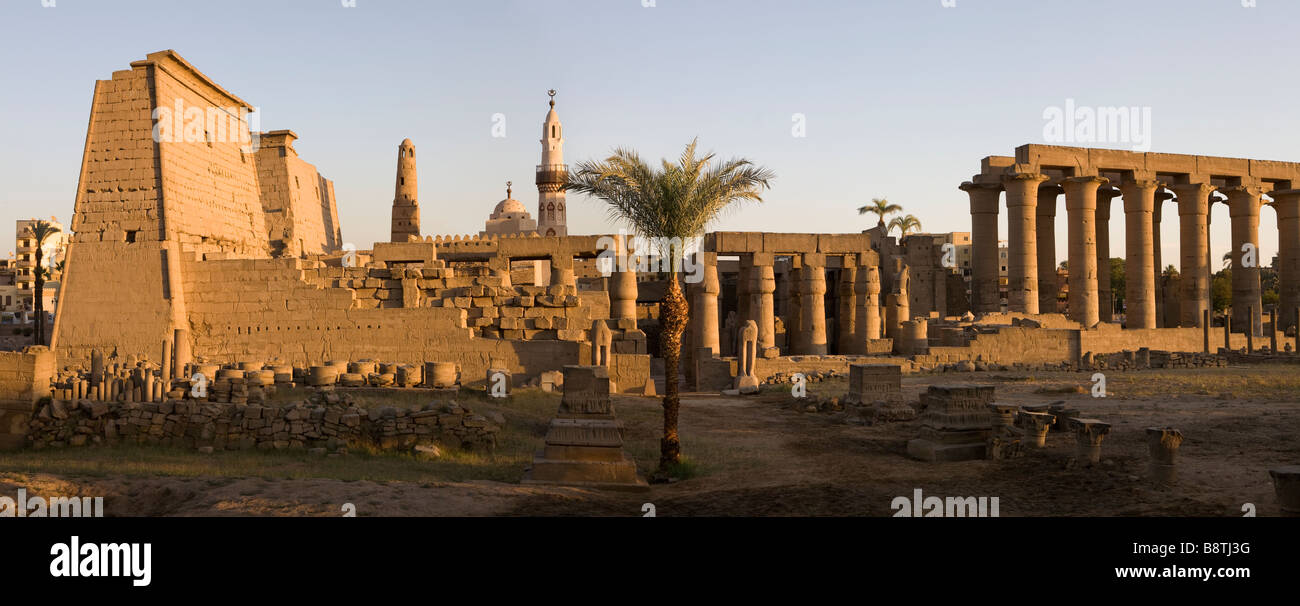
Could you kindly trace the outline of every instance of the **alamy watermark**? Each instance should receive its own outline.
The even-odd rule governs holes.
[[[600,251],[597,256],[596,265],[602,276],[607,277],[616,271],[625,272],[634,269],[639,273],[660,272],[683,272],[685,283],[692,284],[702,282],[704,278],[704,266],[695,257],[695,253],[702,251],[702,238],[697,236],[684,239],[634,236],[620,229],[618,239],[612,236],[601,236],[595,244]],[[618,247],[619,239],[627,243],[627,247]]]
[[[103,497],[54,497],[47,499],[40,496],[28,497],[26,489],[19,489],[15,498],[0,495],[0,518],[98,518],[103,517]]]
[[[1132,145],[1133,151],[1146,152],[1151,150],[1152,111],[1150,106],[1117,107],[1109,106],[1092,107],[1076,105],[1075,99],[1066,99],[1064,107],[1052,106],[1045,108],[1042,115],[1044,121],[1043,138],[1046,143],[1067,144],[1085,143],[1090,144]]]
[[[999,506],[999,497],[952,497],[924,496],[921,488],[915,488],[911,498],[904,496],[894,497],[890,506],[895,512],[893,517],[1000,517]]]
[[[160,106],[153,109],[152,116],[154,121],[153,138],[156,143],[235,143],[241,146],[241,150],[246,153],[253,153],[259,148],[260,137],[254,134],[259,130],[260,120],[255,112],[245,107],[226,107],[187,105],[184,100],[178,98],[172,106]]]

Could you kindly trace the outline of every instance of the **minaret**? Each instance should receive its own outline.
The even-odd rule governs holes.
[[[537,233],[543,236],[567,236],[566,195],[562,188],[567,179],[567,167],[564,163],[563,154],[563,138],[562,125],[554,108],[556,91],[552,89],[548,93],[550,97],[550,110],[546,117],[543,127],[541,164],[537,167],[536,182],[539,193],[538,225]]]
[[[420,227],[415,149],[410,139],[405,139],[399,147],[396,182],[396,191],[392,209],[391,242],[407,242],[410,236],[420,237]]]

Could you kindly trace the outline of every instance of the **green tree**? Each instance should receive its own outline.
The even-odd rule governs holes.
[[[1113,309],[1123,309],[1125,299],[1126,287],[1126,271],[1125,260],[1121,258],[1110,258],[1111,288]]]
[[[692,140],[676,163],[663,160],[659,168],[652,168],[633,150],[618,148],[605,160],[579,163],[564,188],[605,201],[610,218],[629,224],[639,236],[659,245],[661,255],[672,260],[672,270],[661,309],[661,348],[665,363],[666,387],[663,402],[663,430],[658,476],[667,476],[681,461],[681,447],[678,429],[680,402],[678,379],[681,336],[688,322],[689,310],[676,275],[681,265],[681,249],[663,245],[674,238],[680,242],[703,234],[708,226],[731,204],[748,201],[762,202],[761,193],[774,177],[772,172],[745,159],[716,161],[713,153],[698,158],[696,154],[697,140]]]
[[[43,247],[48,239],[61,231],[59,228],[44,220],[38,220],[33,223],[29,224],[25,232],[26,236],[34,240],[34,258],[35,262],[34,281],[33,306],[35,317],[34,344],[41,345],[45,344],[45,317],[43,296],[46,277]]]
[[[1218,312],[1222,312],[1228,309],[1232,303],[1232,269],[1224,269],[1213,276],[1211,283],[1211,301],[1214,311]]]
[[[910,214],[905,216],[893,218],[889,224],[888,231],[891,232],[897,228],[900,232],[900,240],[904,238],[910,233],[914,232],[918,232],[922,229],[921,222],[917,218]]]
[[[874,214],[878,217],[878,227],[885,228],[886,224],[885,220],[886,216],[900,212],[903,210],[901,206],[891,203],[885,198],[873,198],[871,203],[858,208],[859,215]]]

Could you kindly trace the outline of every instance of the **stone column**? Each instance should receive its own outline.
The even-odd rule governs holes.
[[[693,352],[705,347],[715,355],[720,355],[718,296],[720,292],[720,283],[716,262],[716,253],[698,253],[703,273],[703,280],[695,287],[696,297],[695,305],[691,312],[695,327],[693,334],[695,340]]]
[[[1156,327],[1156,306],[1153,263],[1152,214],[1155,192],[1159,184],[1153,179],[1132,179],[1124,182],[1121,186],[1124,202],[1126,233],[1126,329],[1144,329]]]
[[[971,287],[972,310],[976,314],[1000,311],[998,241],[999,226],[998,221],[1000,186],[967,182],[959,188],[968,193],[972,218]]]
[[[187,371],[187,367],[191,361],[191,345],[189,339],[190,330],[186,329],[174,329],[174,348],[173,346],[174,363],[172,370],[176,379],[184,379],[188,378]]]
[[[1113,322],[1113,297],[1111,281],[1110,223],[1111,213],[1111,205],[1113,198],[1118,197],[1120,192],[1117,188],[1109,187],[1099,188],[1096,194],[1096,233],[1098,312],[1099,322]]]
[[[866,341],[880,338],[881,321],[880,316],[879,295],[881,290],[879,268],[876,264],[870,262],[871,253],[860,253],[858,261],[860,266],[856,276],[855,290],[858,295],[859,308],[855,326],[857,333],[855,340],[862,352],[866,354]]]
[[[1043,185],[1038,189],[1036,228],[1039,305],[1039,313],[1057,313],[1059,289],[1056,269],[1057,265],[1056,254],[1055,221],[1057,210],[1057,198],[1064,190],[1058,185]]]
[[[800,337],[803,345],[802,354],[823,355],[827,353],[827,344],[825,318],[825,295],[826,291],[824,255],[819,253],[804,253],[801,273],[800,308],[802,316]]]
[[[637,308],[638,286],[634,267],[626,271],[616,271],[612,273],[609,280],[610,290],[609,294],[611,307],[610,312],[612,319],[631,319],[635,322],[637,315]]]
[[[775,314],[774,295],[776,288],[774,268],[775,256],[771,253],[753,253],[751,273],[751,291],[754,302],[750,305],[756,317],[758,329],[758,355],[762,357],[775,357]]]
[[[1019,173],[1003,177],[1003,185],[1006,191],[1008,214],[1008,304],[1010,311],[1039,314],[1036,221],[1037,194],[1040,185],[1048,177],[1035,173]]]
[[[802,273],[801,260],[798,255],[793,255],[787,277],[789,297],[785,321],[787,350],[789,354],[806,353],[800,349],[802,345],[801,329],[802,315],[801,309],[802,305]]]
[[[1272,191],[1277,218],[1279,237],[1279,266],[1278,270],[1280,323],[1281,330],[1294,325],[1297,311],[1300,307],[1300,189]]]
[[[1159,185],[1153,196],[1152,227],[1154,278],[1156,309],[1156,327],[1163,328],[1177,325],[1177,318],[1166,320],[1165,313],[1163,280],[1164,268],[1162,261],[1161,226],[1163,202],[1174,197]]]
[[[1263,261],[1260,257],[1258,229],[1262,188],[1256,185],[1227,188],[1220,190],[1228,196],[1231,217],[1232,249],[1232,283],[1233,291],[1232,304],[1233,324],[1243,332],[1250,334],[1260,334],[1261,328],[1261,291],[1259,267]],[[1243,247],[1247,243],[1255,247],[1255,261],[1250,268],[1243,264]]]
[[[1210,309],[1210,268],[1206,265],[1208,245],[1208,222],[1209,196],[1215,187],[1207,183],[1191,183],[1171,186],[1176,195],[1180,224],[1180,270],[1182,291],[1180,295],[1180,325],[1184,327],[1201,326],[1205,312]]]
[[[855,255],[844,255],[838,286],[838,304],[836,321],[837,337],[837,354],[857,354],[862,353],[856,343],[855,336],[857,332],[855,314],[858,307],[856,292],[856,276],[858,271]]]
[[[555,285],[576,286],[576,279],[573,258],[567,255],[550,257],[551,273],[550,284]]]
[[[1095,221],[1098,187],[1108,182],[1105,178],[1094,176],[1065,178],[1063,185],[1065,191],[1068,222],[1068,255],[1067,260],[1069,289],[1068,302],[1070,319],[1077,321],[1086,328],[1091,328],[1098,323],[1096,226]]]

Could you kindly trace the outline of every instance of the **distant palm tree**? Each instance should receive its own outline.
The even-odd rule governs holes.
[[[889,203],[887,199],[883,198],[874,198],[870,203],[858,208],[859,215],[874,214],[878,217],[878,227],[884,228],[886,225],[885,216],[903,211],[902,207],[896,204]]]
[[[34,343],[38,345],[45,345],[45,325],[43,296],[45,280],[45,265],[43,261],[44,252],[43,247],[47,239],[61,231],[59,228],[44,220],[38,220],[28,226],[26,235],[34,240],[35,259],[33,307],[35,314]]]
[[[1228,252],[1223,255],[1223,269],[1231,269],[1233,265],[1232,253]]]
[[[921,228],[921,222],[911,214],[901,217],[896,217],[890,221],[888,231],[891,232],[897,228],[900,232],[900,240],[912,232],[919,232]]]
[[[661,352],[665,362],[664,422],[658,476],[666,477],[681,460],[681,447],[678,428],[680,406],[678,371],[681,338],[689,317],[689,309],[676,275],[682,250],[663,247],[668,240],[677,239],[682,242],[700,235],[733,202],[762,201],[760,194],[774,177],[772,172],[745,159],[735,159],[713,163],[714,153],[696,158],[697,140],[692,140],[676,163],[663,160],[659,168],[651,168],[633,150],[618,148],[605,160],[580,163],[570,175],[564,189],[589,195],[604,201],[611,219],[628,222],[639,236],[660,243],[660,255],[672,261],[667,290],[661,305]]]

